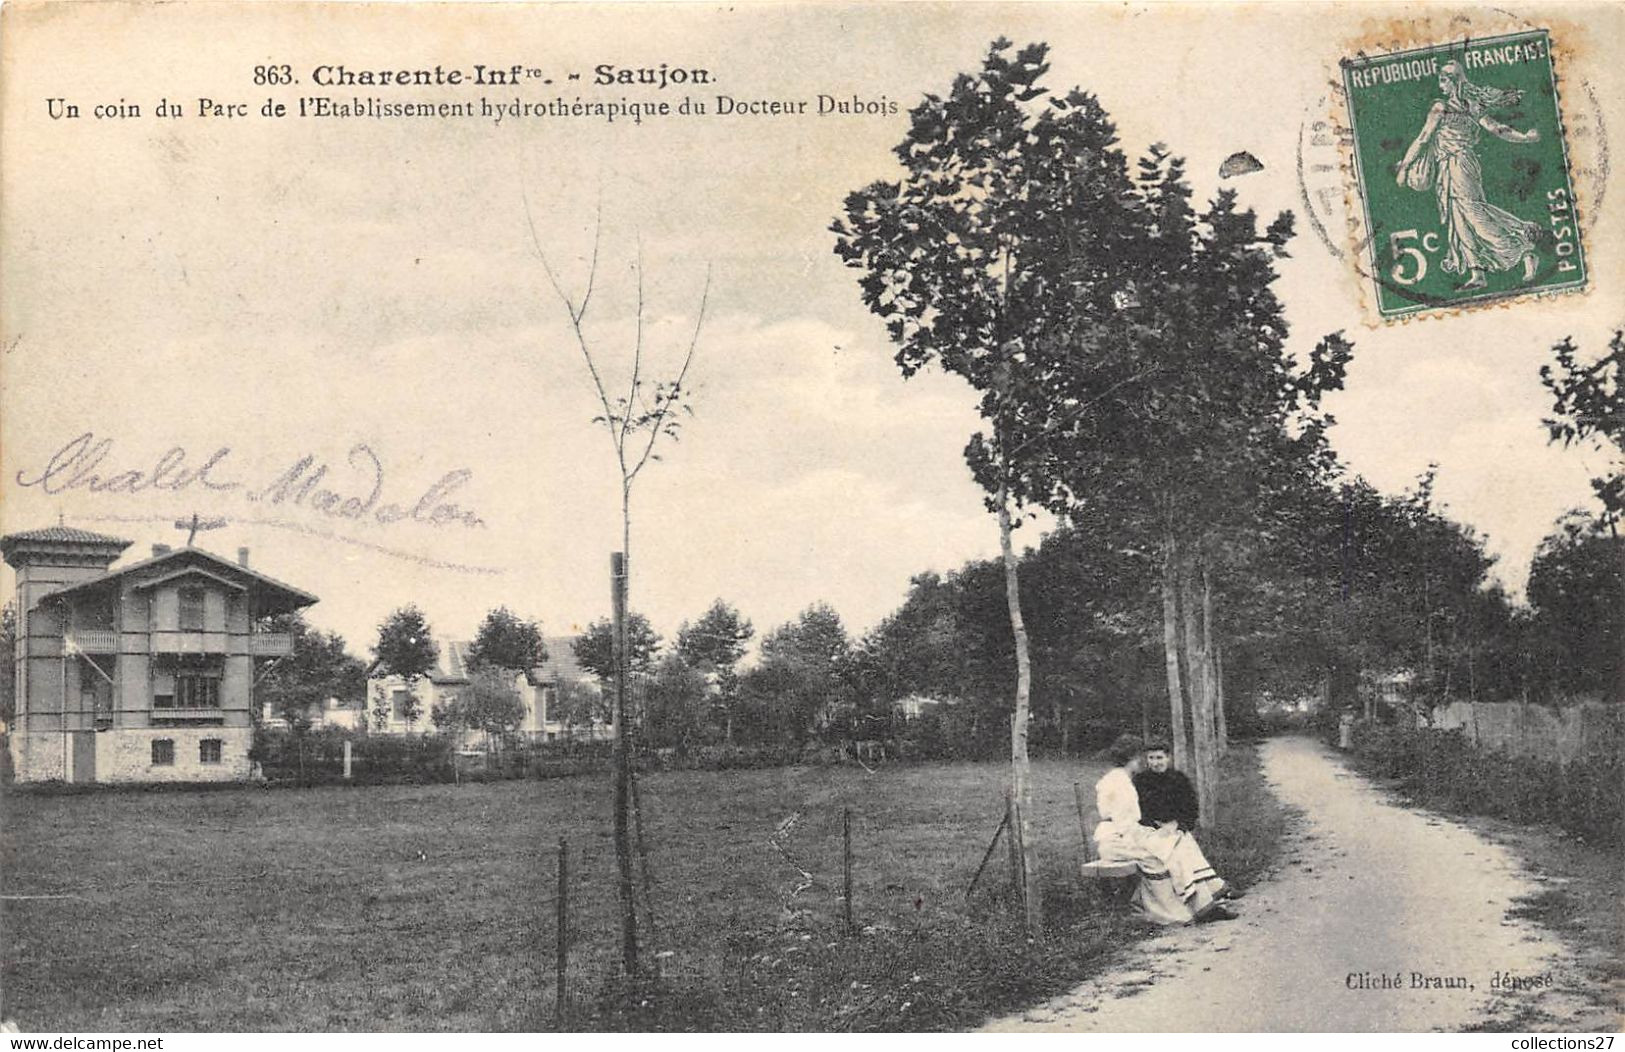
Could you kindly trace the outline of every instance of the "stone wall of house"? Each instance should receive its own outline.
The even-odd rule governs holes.
[[[1475,703],[1459,701],[1432,709],[1431,726],[1438,729],[1458,729],[1482,748],[1566,763],[1585,757],[1618,755],[1621,747],[1625,713],[1621,706],[1589,703],[1557,707],[1518,703]]]
[[[19,782],[65,780],[64,736],[59,732],[44,733],[15,730],[11,731],[9,744],[15,780]]]
[[[249,751],[253,734],[249,728],[208,727],[122,728],[97,734],[96,777],[97,782],[191,782],[248,780],[250,773]],[[156,739],[173,742],[173,764],[153,764],[153,743]],[[220,740],[220,762],[204,763],[200,758],[200,745],[206,739]]]

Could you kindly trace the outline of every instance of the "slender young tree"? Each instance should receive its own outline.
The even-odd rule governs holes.
[[[1053,398],[1052,380],[1095,320],[1109,315],[1123,290],[1115,264],[1132,232],[1126,162],[1115,144],[1115,132],[1095,98],[1077,89],[1057,97],[1038,83],[1049,68],[1043,43],[1017,49],[1003,38],[993,42],[978,72],[958,75],[946,97],[930,95],[911,112],[911,128],[894,152],[906,171],[898,182],[880,181],[847,196],[844,213],[832,226],[839,256],[859,271],[864,302],[887,325],[904,378],[932,364],[964,379],[979,392],[986,432],[974,436],[966,453],[998,523],[1007,612],[1015,645],[1015,689],[1011,724],[1012,790],[1017,810],[1028,931],[1038,934],[1042,919],[1028,749],[1032,666],[1013,537],[1023,493],[1032,488],[1023,476],[1024,450],[1084,407]]]
[[[647,338],[648,309],[641,239],[634,260],[635,294],[632,315],[632,336],[622,357],[629,361],[619,384],[611,372],[612,354],[601,340],[588,335],[588,319],[597,283],[602,216],[600,210],[587,277],[580,293],[572,296],[547,258],[532,215],[527,192],[523,202],[533,248],[568,319],[574,341],[593,384],[602,412],[591,421],[603,428],[611,446],[619,479],[622,533],[613,585],[616,610],[627,608],[631,568],[632,498],[635,481],[649,464],[662,458],[656,451],[662,440],[677,442],[683,415],[692,415],[687,383],[705,321],[712,274],[708,265],[691,334],[678,351],[678,363],[667,379],[651,379],[651,351]],[[622,970],[629,976],[639,971],[636,906],[633,879],[633,811],[636,796],[631,755],[632,726],[627,713],[627,643],[624,623],[616,634],[613,715],[615,742],[613,819],[622,914]]]

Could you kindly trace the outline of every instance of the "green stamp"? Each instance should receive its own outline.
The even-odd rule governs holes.
[[[1365,223],[1363,245],[1380,315],[1387,319],[1527,295],[1583,288],[1587,278],[1548,31],[1538,30],[1343,60],[1343,83],[1352,133],[1354,167]]]

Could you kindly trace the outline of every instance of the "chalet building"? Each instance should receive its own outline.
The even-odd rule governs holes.
[[[151,557],[116,570],[110,568],[132,542],[70,527],[56,526],[0,537],[0,556],[16,570],[18,610],[16,716],[9,735],[13,766],[18,781],[116,782],[225,781],[248,778],[252,697],[257,670],[292,651],[291,635],[255,630],[262,618],[310,606],[317,597],[250,569],[246,547],[234,562],[194,547],[174,549],[155,544]]]
[[[380,724],[374,717],[371,729],[385,733],[402,734],[433,732],[435,728],[431,715],[436,706],[451,702],[470,683],[471,673],[467,665],[468,641],[440,641],[436,668],[409,686],[402,676],[386,672],[375,663],[369,671],[369,702],[372,712],[384,711],[386,719]],[[575,659],[571,638],[554,637],[543,640],[548,656],[543,664],[514,675],[514,686],[526,713],[516,732],[532,741],[553,741],[571,737],[578,739],[612,738],[610,727],[597,721],[567,726],[556,711],[560,693],[572,686],[595,693],[599,688]],[[417,697],[418,711],[412,720],[408,695]]]

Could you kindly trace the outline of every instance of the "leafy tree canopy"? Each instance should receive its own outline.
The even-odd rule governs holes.
[[[15,717],[16,657],[16,643],[18,628],[18,617],[16,599],[11,599],[0,610],[0,719],[8,723]]]
[[[1546,663],[1558,689],[1567,692],[1595,694],[1618,701],[1625,692],[1625,540],[1617,536],[1606,516],[1593,518],[1573,511],[1559,522],[1557,530],[1543,540],[1532,562],[1527,591],[1539,635],[1546,648]]]
[[[308,725],[310,714],[330,697],[349,703],[363,701],[366,693],[366,668],[363,662],[347,652],[344,639],[338,634],[324,632],[311,627],[299,611],[268,618],[267,630],[290,633],[294,642],[291,653],[271,666],[257,687],[258,696],[270,702],[274,712],[296,729]]]
[[[605,683],[611,682],[614,673],[613,625],[610,619],[602,618],[588,625],[587,630],[573,641],[572,648],[578,662]],[[629,612],[627,620],[628,664],[633,673],[648,673],[662,641],[645,616],[635,612]]]
[[[751,622],[743,618],[737,609],[720,598],[693,624],[686,622],[679,628],[677,651],[688,664],[698,669],[722,672],[731,671],[744,654],[754,632]]]
[[[827,675],[836,675],[850,655],[852,644],[837,612],[826,603],[818,602],[803,611],[796,620],[781,626],[764,637],[762,648],[764,662],[790,662]]]
[[[438,662],[438,650],[423,613],[413,604],[393,611],[380,625],[378,641],[373,648],[379,664],[385,672],[398,675],[409,681],[426,676],[435,668]]]
[[[1595,451],[1606,454],[1612,470],[1591,480],[1592,487],[1605,510],[1604,524],[1615,532],[1625,509],[1625,387],[1625,330],[1617,330],[1610,341],[1608,354],[1591,364],[1581,362],[1572,339],[1566,337],[1552,348],[1557,368],[1545,364],[1540,371],[1541,381],[1553,395],[1553,416],[1544,421],[1552,442],[1589,444]]]
[[[474,673],[469,684],[458,692],[454,699],[437,706],[430,716],[438,728],[463,728],[484,732],[497,739],[514,732],[524,720],[525,712],[523,701],[515,687],[511,672],[488,666]]]
[[[542,665],[547,660],[547,652],[542,639],[540,625],[535,621],[522,619],[503,606],[489,612],[479,626],[474,640],[468,649],[468,663],[471,668],[495,668],[513,670],[525,670]]]

